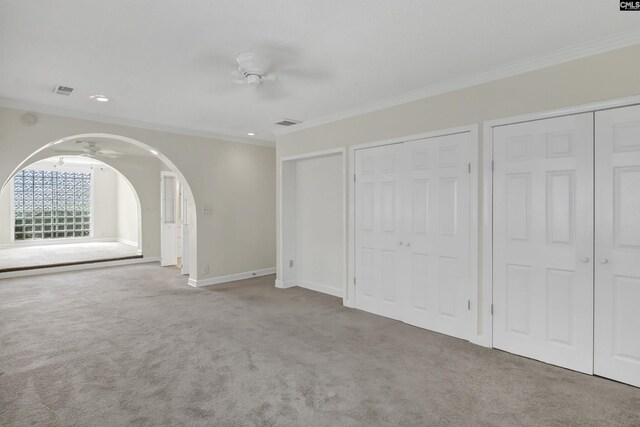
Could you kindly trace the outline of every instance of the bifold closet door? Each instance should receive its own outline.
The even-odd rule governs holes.
[[[493,300],[494,306],[493,329],[493,344],[496,348],[586,373],[593,372],[593,113],[588,113],[497,127],[493,129],[494,186],[493,223]]]
[[[356,253],[356,307],[366,311],[399,320],[403,319],[403,302],[400,285],[404,280],[404,271],[401,254],[405,249],[401,241],[402,235],[401,187],[403,179],[403,167],[402,144],[395,144],[356,151],[355,157],[357,178],[355,191]]]
[[[355,152],[356,173],[355,196],[355,228],[356,308],[457,337],[467,338],[470,328],[467,302],[469,293],[470,196],[468,163],[471,147],[471,134],[467,132],[359,150]]]
[[[640,106],[629,107],[596,112],[596,210],[595,329],[594,373],[640,387]]]
[[[469,254],[470,246],[470,214],[469,161],[471,145],[471,134],[467,132],[408,142],[404,144],[407,158],[407,183],[403,185],[405,204],[404,242],[407,259],[407,269],[405,322],[424,328],[460,338],[468,338],[471,324],[468,310],[470,270]]]

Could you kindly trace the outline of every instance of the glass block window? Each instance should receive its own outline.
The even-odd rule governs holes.
[[[91,226],[91,173],[64,172],[37,170],[23,170],[14,177],[14,241],[56,238],[89,237]]]

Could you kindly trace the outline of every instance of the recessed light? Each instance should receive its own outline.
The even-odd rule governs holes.
[[[149,149],[149,150],[152,154],[157,156],[159,154],[158,151],[157,151],[153,149]]]
[[[250,136],[254,136],[257,134],[254,132],[248,132],[247,135]]]
[[[103,95],[93,95],[89,98],[98,102],[108,102],[109,100],[109,98]]]

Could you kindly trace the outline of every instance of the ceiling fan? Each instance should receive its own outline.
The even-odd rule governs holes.
[[[53,151],[59,153],[63,153],[67,155],[75,155],[88,157],[93,158],[101,157],[112,158],[117,158],[121,157],[121,153],[111,150],[105,150],[101,149],[95,141],[77,140],[76,139],[75,143],[81,146],[76,150],[66,150],[58,149]]]
[[[252,88],[260,98],[269,100],[279,98],[286,95],[285,88],[287,81],[295,79],[314,81],[324,80],[328,75],[322,68],[295,67],[290,64],[297,62],[297,53],[292,49],[284,47],[271,47],[265,47],[263,51],[250,50],[239,53],[236,57],[235,65],[237,69],[231,73],[231,79],[225,79],[216,85],[219,92],[238,89],[244,86]],[[216,68],[230,70],[233,66],[227,57],[218,56],[214,57]]]

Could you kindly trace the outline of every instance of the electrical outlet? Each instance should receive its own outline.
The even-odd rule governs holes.
[[[293,268],[294,262],[292,258],[290,261],[289,259],[289,268]]]

